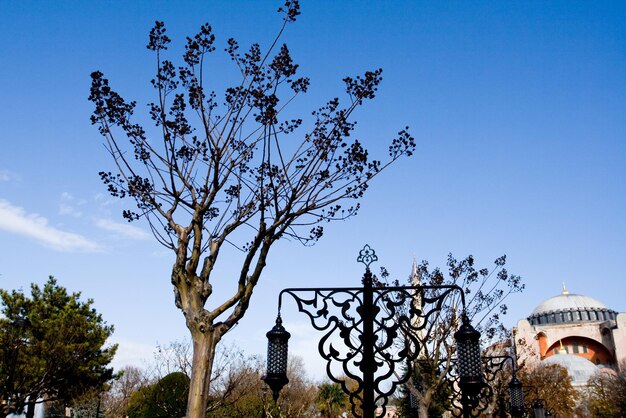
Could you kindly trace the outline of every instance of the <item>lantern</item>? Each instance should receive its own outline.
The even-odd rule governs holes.
[[[278,399],[280,391],[289,381],[287,377],[288,347],[288,341],[291,335],[285,329],[282,325],[282,321],[279,314],[275,325],[266,335],[268,339],[267,364],[267,373],[263,379],[273,392],[274,402]]]
[[[472,327],[466,315],[463,315],[462,324],[460,328],[454,335],[456,341],[459,373],[459,386],[463,393],[468,396],[473,396],[478,394],[484,385],[482,374],[482,366],[480,345],[479,340],[481,334]]]
[[[509,384],[510,401],[510,405],[511,411],[512,416],[522,416],[524,412],[523,386],[520,380],[515,375],[514,374]]]

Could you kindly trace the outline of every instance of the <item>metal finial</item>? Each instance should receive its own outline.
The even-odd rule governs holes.
[[[376,256],[375,252],[370,246],[366,244],[363,248],[364,249],[360,250],[358,258],[357,257],[357,262],[359,262],[365,265],[367,270],[369,270],[369,267],[373,262],[378,261],[378,257]]]

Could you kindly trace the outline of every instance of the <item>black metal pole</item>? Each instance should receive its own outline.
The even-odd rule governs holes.
[[[470,400],[468,395],[464,393],[463,392],[462,397],[463,418],[469,418],[471,417],[471,413]]]
[[[506,418],[506,407],[504,395],[501,393],[499,396],[498,404],[499,412],[499,417],[502,418]]]
[[[361,307],[361,316],[363,323],[363,360],[360,368],[363,374],[363,397],[362,410],[364,418],[374,418],[375,413],[374,392],[374,375],[376,366],[374,352],[375,337],[374,332],[374,321],[373,286],[373,277],[368,267],[364,275],[363,284],[363,304]]]

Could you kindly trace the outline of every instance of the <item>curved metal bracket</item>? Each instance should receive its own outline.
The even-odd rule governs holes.
[[[294,298],[299,311],[307,314],[314,329],[324,332],[318,344],[318,351],[326,361],[326,372],[330,379],[339,384],[349,396],[354,416],[364,417],[363,407],[370,404],[382,406],[383,417],[387,401],[399,386],[410,379],[410,370],[404,366],[417,358],[424,344],[424,332],[431,317],[442,310],[446,299],[454,292],[463,292],[459,286],[416,286],[368,288],[365,280],[366,286],[361,288],[290,288],[282,290],[279,295],[279,314],[282,307],[283,294]],[[436,296],[423,296],[426,290],[441,290]],[[365,376],[369,371],[372,375],[371,382]],[[371,303],[367,302],[367,293],[371,293]],[[368,402],[369,391],[373,392],[372,399]],[[371,330],[367,330],[370,321]]]

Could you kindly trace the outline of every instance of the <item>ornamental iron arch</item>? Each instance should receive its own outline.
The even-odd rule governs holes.
[[[481,335],[471,325],[465,313],[465,298],[462,288],[456,285],[442,286],[385,286],[376,280],[369,266],[378,259],[374,250],[368,244],[360,251],[357,261],[366,265],[361,287],[321,288],[284,288],[279,294],[276,326],[268,334],[268,371],[264,379],[272,390],[276,401],[282,387],[287,383],[286,372],[288,333],[282,326],[281,313],[283,296],[289,296],[294,300],[299,311],[307,315],[313,328],[322,333],[317,349],[326,362],[326,371],[329,378],[340,385],[349,397],[353,416],[363,418],[384,417],[388,400],[398,387],[409,380],[412,368],[405,366],[416,359],[422,349],[421,335],[432,316],[439,312],[452,294],[459,293],[463,311],[460,317],[460,328],[455,334],[458,359],[458,385],[466,396],[476,396],[484,386],[483,382],[479,340]],[[429,294],[429,290],[438,290],[434,295]]]

